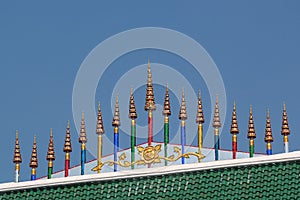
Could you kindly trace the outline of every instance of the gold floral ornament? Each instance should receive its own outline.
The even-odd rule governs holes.
[[[161,160],[166,160],[170,162],[174,162],[178,160],[183,157],[186,158],[190,158],[190,156],[194,156],[198,158],[198,160],[205,158],[205,156],[197,152],[190,152],[182,154],[180,148],[176,147],[174,147],[174,152],[177,153],[177,158],[173,155],[172,155],[168,157],[158,156],[161,151],[161,144],[158,145],[154,146],[149,146],[145,147],[139,146],[137,148],[138,152],[141,157],[140,160],[138,160],[134,162],[129,162],[124,159],[126,159],[126,155],[127,154],[123,153],[119,156],[119,160],[117,162],[111,161],[102,162],[97,166],[92,169],[92,171],[96,171],[101,170],[104,165],[112,166],[116,164],[122,167],[129,167],[136,164],[139,165],[145,165],[151,163],[161,163]]]

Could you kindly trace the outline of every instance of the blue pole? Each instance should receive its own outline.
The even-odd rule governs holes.
[[[185,125],[184,121],[182,121],[181,126],[181,140],[182,150],[182,154],[184,154],[184,150],[185,144],[186,143],[185,140],[186,139],[185,136]],[[183,157],[180,159],[182,160],[182,164],[185,164],[185,158]]]
[[[117,154],[119,150],[119,138],[118,127],[115,127],[114,132],[114,162],[117,162]],[[118,171],[117,170],[117,164],[114,164],[114,172]]]
[[[220,135],[216,134],[214,136],[215,143],[214,147],[215,151],[215,160],[219,160],[219,152],[218,151],[220,146],[219,143],[219,136]]]

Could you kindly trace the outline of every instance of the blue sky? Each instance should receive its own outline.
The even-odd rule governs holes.
[[[71,165],[79,164],[79,149],[78,138],[72,118],[72,94],[73,86],[78,69],[91,50],[108,37],[129,29],[143,27],[164,27],[184,33],[202,45],[210,55],[218,67],[225,85],[227,97],[227,114],[221,137],[221,148],[231,149],[231,136],[229,132],[232,105],[234,100],[237,102],[238,118],[240,129],[239,150],[248,151],[247,129],[249,105],[253,104],[255,125],[257,134],[256,151],[265,153],[264,136],[266,109],[270,108],[274,139],[273,148],[275,154],[283,151],[282,137],[280,133],[281,124],[282,104],[286,101],[291,131],[290,142],[290,150],[300,150],[298,129],[299,131],[298,116],[300,110],[298,101],[299,93],[297,80],[299,79],[300,25],[299,1],[223,1],[217,2],[191,1],[187,3],[168,1],[143,2],[138,1],[101,3],[97,2],[80,3],[69,1],[53,3],[30,2],[2,2],[0,8],[0,70],[0,89],[1,93],[0,106],[0,130],[2,141],[0,158],[1,168],[6,173],[0,173],[0,182],[13,181],[14,167],[12,162],[14,145],[15,129],[19,130],[23,162],[21,166],[21,180],[28,180],[30,176],[29,162],[34,134],[37,134],[39,162],[38,176],[46,175],[47,163],[45,159],[49,137],[49,129],[53,127],[56,153],[55,171],[63,169],[64,155],[62,151],[64,141],[66,121],[71,120],[73,148]],[[153,62],[175,66],[186,63],[174,55],[153,50],[143,50],[124,55],[113,63],[107,75],[116,73],[117,67],[123,64],[128,67],[145,64],[149,56]],[[203,100],[206,105],[205,114],[209,119],[211,103],[205,86],[201,86],[203,90]],[[112,134],[110,112],[104,112],[106,135]],[[140,95],[138,106],[141,117],[139,123],[143,124],[146,115],[142,108],[144,96]],[[164,87],[157,86],[156,93],[158,102],[162,101]],[[177,118],[178,102],[174,102],[173,121]],[[97,96],[102,96],[100,87],[97,91]],[[140,88],[139,93],[143,94],[144,89]],[[107,153],[112,153],[112,149],[107,149]],[[94,158],[88,155],[88,161]],[[206,123],[205,130],[210,124]],[[120,146],[125,148],[126,144]]]

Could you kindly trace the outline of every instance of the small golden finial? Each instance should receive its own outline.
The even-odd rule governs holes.
[[[65,140],[64,147],[63,151],[66,153],[68,153],[72,152],[71,138],[70,133],[70,121],[68,121],[66,131],[66,135]]]
[[[187,119],[186,104],[184,96],[184,88],[182,91],[182,99],[180,108],[179,117],[180,120],[185,120]]]
[[[166,84],[166,90],[165,94],[164,107],[162,113],[164,116],[167,116],[171,115],[170,99],[169,97],[168,84]]]
[[[214,111],[213,126],[215,128],[220,128],[222,125],[220,119],[219,109],[218,102],[218,94],[216,97],[215,109]]]
[[[146,100],[144,109],[147,111],[152,111],[156,110],[156,108],[154,94],[152,82],[152,77],[150,65],[150,61],[148,57],[148,76],[147,83],[146,96]]]
[[[137,118],[137,114],[135,104],[133,93],[133,91],[131,87],[130,94],[129,109],[129,118],[134,119],[136,119]]]
[[[239,132],[238,124],[237,120],[236,111],[236,104],[234,100],[234,103],[232,115],[232,119],[230,133],[233,134],[238,134]]]
[[[120,122],[119,109],[119,105],[118,96],[116,96],[116,100],[115,109],[113,120],[112,122],[112,126],[117,127],[121,125]]]
[[[202,106],[202,102],[200,93],[200,89],[198,92],[198,105],[196,119],[196,123],[201,124],[203,124],[205,122]]]
[[[34,140],[33,145],[31,158],[29,166],[32,168],[37,168],[38,166],[37,150],[36,139],[36,135],[34,135]]]
[[[282,118],[282,126],[281,135],[287,136],[290,135],[290,131],[288,121],[287,113],[286,108],[286,104],[284,103]]]
[[[15,146],[14,156],[13,163],[17,164],[22,163],[22,159],[20,151],[19,139],[18,134],[18,130],[16,130]]]
[[[98,135],[102,134],[100,135],[104,134],[105,130],[104,132],[104,128],[102,116],[100,105],[100,100],[98,103],[98,110],[97,123],[96,128],[96,132]]]
[[[81,125],[80,131],[80,135],[79,140],[78,138],[79,143],[87,143],[86,129],[85,126],[84,112],[82,112]]]
[[[273,142],[272,130],[271,128],[270,113],[269,109],[267,109],[267,115],[266,124],[265,135],[265,139],[264,137],[265,142]]]
[[[49,142],[47,155],[46,159],[49,161],[51,161],[55,160],[55,154],[54,149],[53,138],[52,127],[50,130],[50,137]]]
[[[250,105],[249,119],[248,128],[248,133],[247,138],[251,139],[255,139],[256,137],[255,129],[254,125],[253,114],[252,109],[252,105]]]

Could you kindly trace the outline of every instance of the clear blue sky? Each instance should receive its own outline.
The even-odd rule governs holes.
[[[23,162],[21,166],[21,180],[28,180],[30,176],[29,162],[32,148],[33,134],[37,134],[39,162],[38,176],[46,175],[47,166],[46,157],[50,127],[54,130],[56,157],[54,171],[62,170],[64,157],[62,150],[64,141],[66,121],[71,119],[73,149],[71,165],[79,164],[80,149],[72,118],[72,90],[76,74],[81,64],[90,51],[102,41],[113,35],[126,30],[139,27],[163,27],[179,31],[193,38],[203,46],[212,57],[219,69],[226,87],[228,110],[221,137],[221,148],[231,149],[231,136],[229,132],[232,104],[235,99],[238,106],[238,119],[240,128],[239,143],[239,150],[248,151],[247,129],[249,105],[253,104],[255,125],[257,134],[256,151],[265,153],[264,136],[266,109],[270,108],[274,139],[273,148],[274,153],[283,152],[282,136],[280,135],[282,107],[284,100],[287,104],[291,132],[290,141],[290,150],[300,150],[299,119],[300,107],[298,102],[299,94],[298,83],[300,68],[299,54],[300,50],[300,1],[242,1],[221,1],[217,2],[191,1],[184,3],[177,1],[160,1],[142,2],[138,1],[102,3],[97,1],[82,3],[70,1],[51,3],[32,2],[1,3],[0,10],[0,89],[1,93],[0,104],[0,132],[2,141],[0,158],[1,164],[0,182],[13,181],[14,167],[12,162],[14,145],[15,129],[19,130]],[[149,55],[153,62],[176,66],[176,56],[154,51],[145,50],[124,56],[114,64],[123,63],[134,66],[146,63]],[[110,112],[104,113],[106,134],[112,134]],[[203,98],[207,106],[205,113],[208,118],[211,104],[204,91]],[[142,119],[146,116],[141,102],[138,109],[140,113],[140,123],[144,123]],[[177,117],[178,108],[174,107],[174,121]],[[157,88],[157,99],[164,95]],[[88,161],[94,158],[88,155]],[[206,123],[205,130],[210,124]]]

